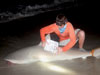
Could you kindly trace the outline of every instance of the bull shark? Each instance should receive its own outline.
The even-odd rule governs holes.
[[[45,51],[43,47],[39,45],[37,45],[35,46],[29,47],[18,50],[10,54],[4,58],[4,60],[10,62],[10,63],[19,64],[27,64],[39,61],[44,62],[48,62],[60,60],[70,60],[78,58],[83,58],[84,59],[89,56],[93,56],[93,55],[98,58],[100,57],[100,48],[96,49],[93,51],[91,52],[93,53],[89,52],[83,52],[79,50],[77,49],[79,48],[72,48],[69,50],[65,52],[62,52],[58,54],[50,53],[52,52]]]

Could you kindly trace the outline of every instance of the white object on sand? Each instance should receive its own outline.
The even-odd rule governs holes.
[[[58,42],[48,39],[47,38],[46,46],[45,44],[44,50],[47,51],[54,53],[58,52],[57,51],[58,46]]]

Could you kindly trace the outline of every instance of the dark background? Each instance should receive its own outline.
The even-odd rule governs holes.
[[[34,36],[35,34],[39,35],[39,29],[47,25],[54,23],[57,15],[60,13],[61,13],[65,14],[68,19],[73,25],[75,28],[79,28],[83,29],[86,33],[90,33],[94,35],[94,34],[98,36],[98,37],[100,36],[99,19],[99,6],[98,2],[89,0],[73,0],[66,2],[65,2],[62,0],[57,0],[57,1],[61,2],[59,1],[64,2],[58,6],[57,7],[61,6],[62,9],[56,10],[55,7],[50,8],[51,11],[40,13],[36,15],[27,17],[23,17],[18,19],[19,18],[9,21],[5,22],[1,22],[0,25],[0,49],[2,50],[6,49],[4,48],[5,46],[7,50],[8,49],[14,46],[18,47],[17,49],[21,48],[22,46],[21,44],[24,44],[23,47],[30,45],[34,45],[33,44],[32,42],[33,36],[35,40],[39,40],[39,41],[36,42],[36,44],[39,43],[40,40],[40,38],[38,38],[35,36]],[[0,2],[0,13],[9,11],[15,13],[16,13],[20,10],[22,10],[25,6],[29,5],[33,5],[38,4],[38,5],[47,4],[48,5],[53,3],[55,1],[53,0],[12,0],[14,1],[7,0],[3,0],[1,1]],[[18,8],[19,6],[23,6],[19,9]],[[25,45],[26,41],[29,43]],[[47,8],[46,10],[48,10]],[[1,18],[1,14],[0,16]],[[8,4],[5,4],[6,3]],[[29,38],[30,37],[32,38]],[[20,43],[17,43],[18,42]]]
[[[99,16],[98,18],[99,14],[99,9],[98,2],[94,1],[78,0],[71,0],[71,2],[68,1],[67,3],[66,1],[64,5],[69,5],[65,7],[66,6],[61,5],[63,9],[59,10],[53,10],[53,7],[52,9],[53,11],[41,13],[40,14],[28,17],[19,19],[9,22],[5,23],[1,23],[0,26],[2,27],[0,27],[1,29],[0,30],[2,30],[6,32],[7,30],[7,32],[11,31],[13,34],[15,30],[15,32],[19,32],[21,30],[23,33],[23,31],[27,31],[28,28],[29,30],[35,27],[39,28],[40,26],[40,29],[43,25],[47,25],[54,22],[55,20],[56,15],[60,13],[64,13],[67,17],[70,22],[72,22],[73,25],[79,27],[86,28],[90,30],[90,32],[95,32],[99,34],[99,20],[98,22]],[[3,0],[1,1],[0,2],[0,6],[1,10],[0,8],[1,11],[0,12],[6,11],[17,12],[18,10],[18,5],[24,5],[22,6],[33,5],[37,4],[40,5],[45,4],[49,4],[53,2],[55,0],[36,0],[38,1],[34,0],[14,0],[16,1],[7,0],[9,1]],[[65,8],[68,7],[70,8]],[[57,0],[59,1],[61,0]],[[19,31],[17,31],[18,29]],[[5,4],[6,3],[8,4]]]

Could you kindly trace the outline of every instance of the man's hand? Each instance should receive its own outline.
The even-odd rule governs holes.
[[[42,47],[45,47],[46,43],[48,44],[48,42],[46,41],[44,42],[42,42]]]
[[[62,52],[63,51],[61,47],[58,47],[57,50],[58,50],[57,53],[58,54]]]
[[[47,42],[42,42],[42,47],[45,47],[46,43]]]

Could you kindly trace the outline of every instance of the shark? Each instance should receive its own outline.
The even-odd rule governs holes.
[[[7,55],[4,59],[5,61],[15,64],[27,64],[35,62],[39,62],[37,61],[42,62],[48,62],[62,60],[70,60],[79,58],[83,58],[84,59],[88,57],[89,56],[95,56],[96,58],[100,58],[100,48],[92,49],[94,50],[90,51],[83,52],[79,50],[77,49],[79,48],[72,48],[69,50],[65,52],[62,52],[57,54],[46,51],[45,51],[43,47],[39,45],[35,45],[37,46],[33,46],[21,49],[11,53]]]

